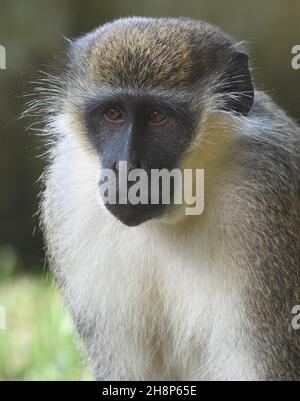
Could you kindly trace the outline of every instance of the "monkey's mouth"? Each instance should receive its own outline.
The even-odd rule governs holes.
[[[137,181],[129,181],[125,180],[125,186],[124,181],[115,185],[114,181],[100,179],[99,183],[101,196],[108,211],[121,222],[126,225],[132,227],[140,225],[145,222],[163,215],[168,205],[172,204],[174,193],[173,183],[168,187],[169,195],[166,203],[163,188],[161,185],[155,187],[147,180],[143,182],[138,179]],[[139,184],[139,189],[132,191],[137,184]]]
[[[127,226],[132,227],[138,226],[145,222],[163,215],[167,205],[149,205],[139,204],[135,205],[127,204],[126,205],[120,204],[105,204],[108,211],[122,223]]]

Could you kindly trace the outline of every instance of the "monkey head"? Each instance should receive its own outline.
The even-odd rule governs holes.
[[[80,122],[82,129],[77,133],[99,157],[99,170],[109,169],[118,173],[119,162],[127,162],[128,170],[141,169],[149,173],[154,169],[166,169],[170,171],[176,168],[181,168],[184,157],[195,149],[195,144],[201,137],[200,122],[215,112],[221,111],[242,117],[247,116],[253,104],[254,91],[248,64],[248,57],[233,40],[217,28],[203,22],[184,19],[154,18],[127,18],[106,24],[92,32],[72,42],[69,53],[69,60],[61,96],[64,100],[61,107],[67,107],[70,113]],[[161,192],[158,204],[136,204],[106,203],[108,210],[123,223],[130,226],[138,225],[150,219],[164,215],[170,207],[161,203]],[[174,189],[172,184],[171,192],[173,196]]]

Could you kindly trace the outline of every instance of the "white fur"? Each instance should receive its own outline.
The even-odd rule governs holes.
[[[133,228],[120,224],[99,202],[97,183],[100,164],[94,153],[82,147],[79,140],[71,131],[68,116],[62,114],[57,129],[65,134],[55,149],[55,157],[49,171],[43,206],[43,211],[50,253],[53,257],[57,274],[63,281],[63,294],[75,319],[92,328],[87,346],[89,358],[95,367],[97,378],[115,380],[147,379],[210,380],[256,380],[257,376],[251,350],[251,341],[241,324],[244,308],[242,293],[243,280],[228,253],[226,243],[221,231],[216,235],[211,229],[214,220],[218,226],[222,211],[210,215],[209,210],[189,229],[179,230],[178,225],[162,220],[152,221]]]

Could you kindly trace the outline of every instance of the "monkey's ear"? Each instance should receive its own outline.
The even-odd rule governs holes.
[[[254,92],[249,65],[249,58],[247,54],[241,51],[235,50],[226,64],[225,72],[223,74],[221,78],[221,83],[219,93],[224,94],[224,106],[225,110],[229,110],[244,116],[248,115],[253,105],[254,99]]]

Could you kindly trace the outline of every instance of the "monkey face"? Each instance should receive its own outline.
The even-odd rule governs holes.
[[[68,109],[75,110],[76,116],[80,115],[80,124],[84,121],[83,132],[99,156],[102,170],[108,169],[116,172],[117,181],[120,175],[117,167],[120,162],[126,162],[129,172],[140,168],[149,175],[154,169],[171,171],[181,166],[181,162],[189,151],[197,147],[195,142],[201,135],[194,127],[200,127],[205,119],[215,112],[220,111],[246,116],[252,107],[254,93],[248,63],[248,56],[237,48],[232,40],[216,28],[202,22],[180,19],[129,18],[107,24],[72,43],[69,54],[66,94]],[[145,204],[121,203],[118,195],[125,195],[117,182],[116,187],[116,202],[105,202],[110,212],[127,225],[136,225],[165,213],[168,208],[161,200],[163,196],[163,188],[159,189],[158,202]],[[127,191],[135,184],[128,181]],[[172,199],[174,192],[173,185],[170,190]],[[101,177],[100,186],[105,178]],[[148,181],[148,190],[152,192]]]
[[[189,147],[194,137],[194,118],[187,104],[154,93],[136,92],[127,93],[123,90],[98,99],[87,105],[86,118],[89,137],[100,157],[102,171],[111,170],[117,179],[113,182],[114,188],[108,183],[108,189],[116,192],[113,202],[107,201],[106,206],[110,212],[122,222],[129,226],[135,226],[155,217],[161,216],[168,207],[163,201],[163,190],[170,190],[170,203],[174,194],[174,180],[170,181],[170,186],[164,188],[161,181],[158,189],[158,198],[154,205],[150,195],[154,190],[151,186],[151,171],[156,170],[165,170],[169,172],[180,166],[180,162],[185,152]],[[144,172],[147,176],[146,181],[140,183],[141,190],[146,190],[148,198],[146,204],[138,203],[132,205],[128,193],[135,183],[143,178],[139,177],[132,181],[129,174],[135,170]],[[125,181],[125,193],[120,187],[121,173]],[[119,165],[126,162],[126,172],[120,172]],[[99,185],[103,184],[105,178],[102,174]]]

